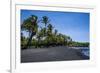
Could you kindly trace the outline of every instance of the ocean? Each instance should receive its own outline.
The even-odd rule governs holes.
[[[89,47],[80,47],[81,51],[82,54],[88,57],[90,56],[90,51]]]

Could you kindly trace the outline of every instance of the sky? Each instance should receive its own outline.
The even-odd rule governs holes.
[[[89,23],[90,19],[90,15],[89,13],[77,12],[60,12],[56,11],[58,12],[54,11],[46,11],[32,10],[21,10],[21,23],[23,23],[23,21],[32,15],[34,15],[38,16],[39,20],[44,16],[45,16],[49,17],[50,23],[53,25],[54,29],[57,29],[59,34],[60,33],[67,35],[71,37],[73,41],[84,42],[89,42],[89,27],[90,21]],[[26,36],[29,34],[25,32],[24,31],[24,35]]]

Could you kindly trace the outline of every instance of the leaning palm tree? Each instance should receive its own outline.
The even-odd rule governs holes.
[[[38,17],[34,15],[31,16],[25,20],[23,22],[21,26],[21,29],[25,31],[28,31],[30,35],[29,34],[29,38],[28,41],[26,45],[23,49],[27,49],[28,47],[31,43],[32,38],[35,34],[36,36],[36,34],[38,30],[38,26],[37,21]]]

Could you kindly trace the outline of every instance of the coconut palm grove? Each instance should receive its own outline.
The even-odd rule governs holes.
[[[65,51],[69,50],[69,52],[73,50],[73,49],[75,50],[80,47],[89,47],[89,13],[85,13],[71,12],[59,12],[47,11],[25,10],[21,10],[21,41],[21,62],[34,62],[51,61],[70,60],[74,60],[74,58],[69,59],[67,59],[67,52]],[[76,54],[80,57],[78,58],[79,59],[75,58],[77,60],[84,59],[89,59],[89,57],[85,56],[85,58],[81,56],[83,56],[83,54],[81,54],[81,50],[77,50],[77,52]],[[60,51],[59,50],[64,50],[64,52],[62,52],[62,56],[59,54],[59,56],[55,53]],[[54,52],[54,55],[49,54],[51,50],[54,50],[52,53]],[[42,57],[41,59],[36,59],[40,57]],[[42,52],[39,50],[43,50],[43,52]],[[49,55],[45,57],[44,59],[44,57],[46,55]],[[45,55],[43,55],[42,53],[46,54]],[[66,54],[63,55],[63,53],[64,53]],[[73,28],[68,28],[71,27]],[[31,52],[28,51],[30,50]],[[37,51],[39,52],[34,52]],[[41,56],[38,55],[40,54]],[[32,51],[32,55],[31,53]],[[47,50],[49,51],[46,51]],[[55,56],[55,59],[54,57]]]

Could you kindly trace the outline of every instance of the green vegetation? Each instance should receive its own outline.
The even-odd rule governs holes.
[[[38,21],[38,17],[34,15],[31,16],[25,20],[23,22],[21,25],[21,47],[22,49],[26,49],[32,46],[33,47],[37,48],[39,47],[43,47],[58,46],[81,46],[79,47],[86,46],[84,47],[89,46],[89,45],[88,41],[87,43],[76,42],[72,41],[72,38],[70,36],[59,33],[57,29],[54,28],[54,27],[50,22],[49,18],[47,16],[43,16],[40,21],[39,19]],[[29,37],[25,37],[22,32],[24,31],[29,33]],[[40,24],[41,22],[41,26]]]
[[[89,47],[89,43],[87,42],[76,42],[72,41],[69,45],[69,46],[80,47]]]

